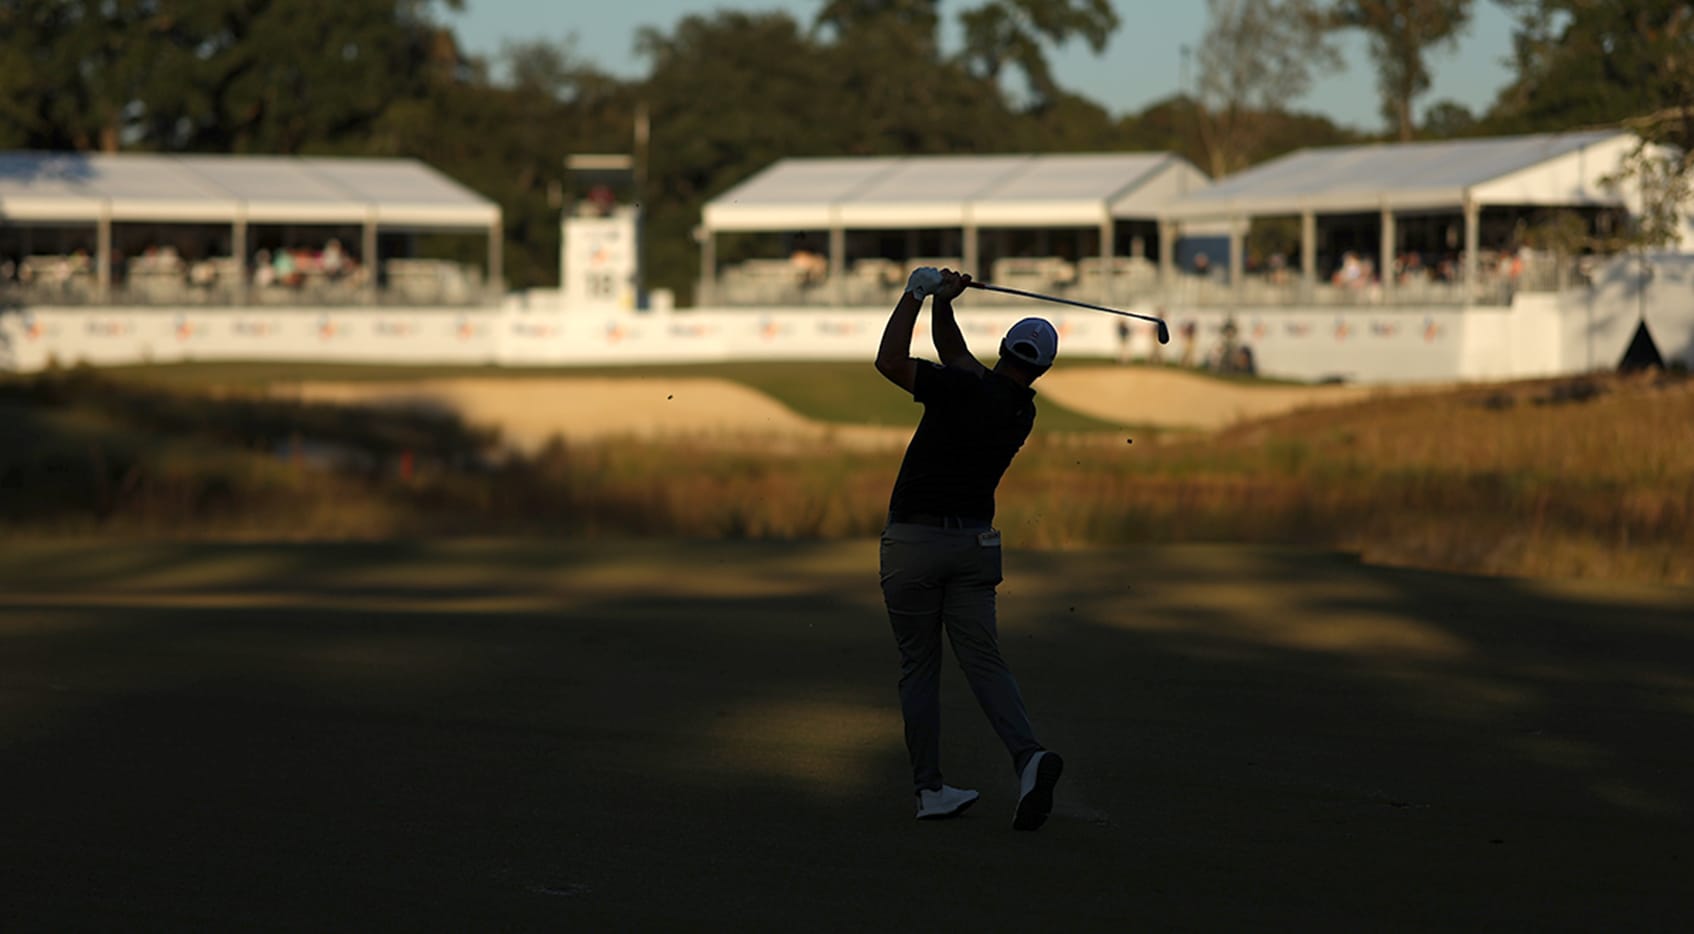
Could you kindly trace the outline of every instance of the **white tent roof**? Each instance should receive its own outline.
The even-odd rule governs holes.
[[[704,226],[715,231],[760,231],[833,228],[864,229],[981,226],[1092,226],[1113,217],[1151,217],[1176,189],[1203,186],[1206,178],[1183,159],[1166,154],[1122,153],[1114,154],[939,156],[783,159],[712,200],[704,208]],[[1164,183],[1170,177],[1181,177],[1181,186]]]
[[[360,223],[373,218],[380,226],[426,228],[484,228],[499,224],[500,207],[416,160],[298,157],[0,152],[0,220],[94,223],[106,212],[115,221],[232,223],[243,216],[248,223]]]
[[[1545,205],[1623,205],[1624,198],[1603,186],[1602,179],[1618,170],[1620,157],[1638,142],[1635,136],[1615,130],[1496,138],[1336,147],[1298,151],[1220,180],[1212,186],[1177,199],[1166,208],[1165,216],[1175,218],[1243,217],[1296,214],[1310,209],[1318,213],[1362,213],[1390,209],[1459,209],[1468,198],[1480,204]]]

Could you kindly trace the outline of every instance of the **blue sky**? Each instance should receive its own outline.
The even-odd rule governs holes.
[[[469,52],[493,58],[506,40],[569,42],[577,55],[614,74],[630,78],[643,73],[646,63],[632,53],[636,29],[654,25],[666,33],[682,17],[727,8],[746,10],[786,10],[800,22],[808,24],[821,4],[816,0],[779,3],[768,0],[573,0],[545,6],[530,0],[464,0],[464,10],[444,16]],[[1096,101],[1115,114],[1134,112],[1179,89],[1182,45],[1197,46],[1206,26],[1203,0],[1115,0],[1121,24],[1107,48],[1097,57],[1081,42],[1048,51],[1059,83]],[[1456,49],[1438,51],[1431,56],[1434,88],[1416,102],[1419,112],[1440,99],[1454,100],[1479,113],[1509,80],[1510,20],[1495,4],[1485,1],[1474,4],[1472,22]],[[1363,39],[1355,34],[1342,43],[1345,69],[1320,79],[1294,109],[1322,112],[1339,123],[1370,131],[1382,130],[1373,69]],[[942,0],[943,47],[957,48],[957,31],[953,23],[958,12],[981,0]]]

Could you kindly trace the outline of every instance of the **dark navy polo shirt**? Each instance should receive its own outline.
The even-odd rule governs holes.
[[[916,367],[913,397],[924,406],[924,413],[906,451],[890,500],[890,514],[922,513],[992,520],[995,510],[994,493],[1000,479],[1032,429],[1036,413],[1034,390],[990,370],[979,375],[969,370],[919,361]]]

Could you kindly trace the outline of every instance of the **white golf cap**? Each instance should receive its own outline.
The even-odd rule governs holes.
[[[1056,357],[1058,349],[1058,334],[1053,325],[1045,319],[1032,317],[1020,320],[1009,329],[1002,342],[1001,353],[1042,368],[1051,366]]]

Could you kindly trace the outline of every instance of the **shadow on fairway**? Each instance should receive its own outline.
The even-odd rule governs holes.
[[[634,929],[741,926],[823,929],[1350,929],[1672,929],[1684,917],[1694,763],[1694,644],[1687,591],[1641,588],[1615,593],[1370,568],[1330,555],[1266,549],[1190,547],[1009,555],[1001,634],[1043,740],[1069,761],[1054,819],[1037,835],[1010,831],[1011,769],[954,668],[944,674],[947,779],[983,790],[983,801],[957,822],[914,823],[894,692],[895,656],[876,586],[874,545],[462,543],[365,546],[67,546],[0,558],[0,759],[16,808],[1,861],[9,929]]]
[[[1127,818],[1159,854],[1146,869],[1175,887],[1211,876],[1240,913],[1215,919],[1230,926],[1273,918],[1279,926],[1370,927],[1390,910],[1408,928],[1599,930],[1627,917],[1630,927],[1674,930],[1686,910],[1694,789],[1694,600],[1687,590],[1563,585],[1365,567],[1346,558],[1288,550],[1198,546],[1038,556],[1030,580],[1063,580],[1018,596],[1012,613],[1037,617],[1025,667],[1044,676],[1083,657],[1111,660],[1075,677],[1091,683],[1068,699],[1108,713],[1129,754],[1097,756],[1123,770],[1078,779],[1089,805]],[[1048,742],[1090,745],[1097,724],[1080,719]]]

